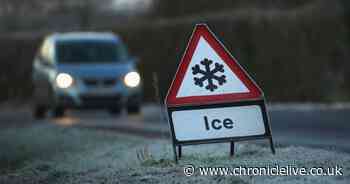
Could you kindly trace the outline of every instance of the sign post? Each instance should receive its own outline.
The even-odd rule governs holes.
[[[234,156],[234,146],[235,142],[240,141],[258,139],[269,139],[272,153],[275,153],[263,92],[236,60],[219,41],[205,24],[198,24],[194,29],[186,50],[182,58],[165,100],[165,104],[167,108],[169,122],[172,138],[175,159],[176,163],[182,154],[182,146],[198,144],[226,142],[230,142],[230,156]]]

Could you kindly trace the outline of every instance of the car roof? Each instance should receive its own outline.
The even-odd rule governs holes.
[[[118,36],[112,33],[100,32],[70,32],[66,33],[55,33],[51,35],[50,35],[46,38],[53,42],[62,41],[70,41],[89,40],[99,40],[114,41],[118,41],[120,40]]]

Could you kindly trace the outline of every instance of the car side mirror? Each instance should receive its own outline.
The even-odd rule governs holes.
[[[49,60],[41,56],[38,57],[38,58],[41,64],[46,67],[53,67],[53,64],[52,63],[48,61]]]
[[[46,60],[43,60],[42,64],[47,67],[52,67],[52,64]]]
[[[131,57],[131,60],[136,64],[134,65],[138,65],[140,62],[140,58],[138,57]]]

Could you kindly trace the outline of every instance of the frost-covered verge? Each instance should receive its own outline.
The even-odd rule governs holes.
[[[63,127],[47,124],[39,124],[34,126],[21,128],[9,128],[0,130],[0,183],[102,183],[106,181],[112,182],[118,179],[115,175],[117,171],[123,168],[128,168],[134,165],[138,162],[136,155],[138,149],[146,144],[146,140],[124,135],[118,135],[117,133],[73,128]]]
[[[166,149],[162,148],[161,150],[167,150],[167,155],[165,151],[159,151],[159,145],[153,145],[147,149],[146,159],[142,162],[140,167],[135,168],[123,171],[119,178],[127,183],[136,183],[140,182],[149,183],[237,183],[327,183],[340,183],[347,184],[350,180],[350,155],[346,153],[341,153],[334,150],[330,150],[314,149],[302,147],[288,146],[279,146],[276,155],[272,155],[268,146],[261,144],[256,144],[242,143],[237,146],[236,154],[232,159],[228,155],[228,144],[205,145],[185,147],[183,151],[184,155],[179,164],[175,165],[172,160],[170,148]],[[343,176],[200,176],[198,170],[194,176],[187,177],[183,173],[183,166],[189,164],[193,165],[196,167],[237,167],[241,166],[252,167],[263,167],[272,166],[286,167],[286,166],[311,168],[312,167],[320,167],[325,168],[338,166],[342,167]]]
[[[345,183],[350,183],[350,155],[333,150],[326,150],[289,146],[277,146],[277,155],[272,155],[267,145],[250,143],[250,142],[237,144],[236,155],[232,158],[228,157],[229,144],[218,144],[184,147],[183,157],[177,166],[173,161],[172,149],[168,140],[151,140],[125,135],[119,135],[114,132],[110,132],[62,127],[46,124],[39,124],[31,127],[17,128],[9,128],[0,130],[0,183],[12,184],[19,183],[150,183]],[[273,176],[201,176],[197,173],[191,177],[184,176],[182,167],[187,164],[192,164],[196,166],[227,166],[231,167],[242,166],[248,166],[252,167],[274,165],[284,166],[291,165],[298,167],[333,167],[337,165],[342,167],[344,176],[295,176],[291,177]]]

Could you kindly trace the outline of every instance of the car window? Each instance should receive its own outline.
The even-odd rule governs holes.
[[[65,63],[87,63],[110,62],[116,62],[124,60],[128,58],[127,51],[123,44],[119,42],[109,41],[97,41],[93,40],[83,41],[62,41],[57,43],[56,48],[56,54],[58,62]]]

